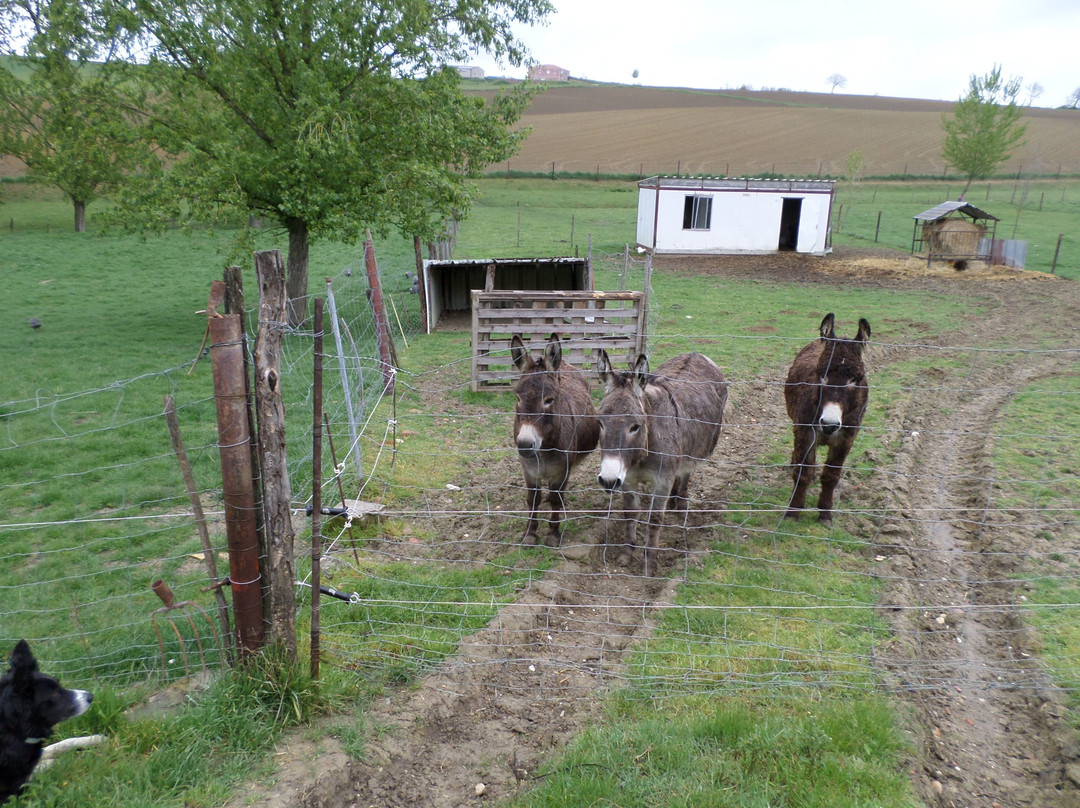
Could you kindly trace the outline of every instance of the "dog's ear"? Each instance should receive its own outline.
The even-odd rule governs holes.
[[[27,642],[25,639],[19,641],[12,653],[11,658],[11,668],[17,679],[23,676],[27,676],[37,671],[38,668],[36,660],[33,655]]]

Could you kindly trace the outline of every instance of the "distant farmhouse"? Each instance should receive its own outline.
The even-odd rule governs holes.
[[[570,81],[570,71],[552,64],[544,64],[531,67],[529,71],[529,79],[533,81]]]
[[[485,79],[485,74],[482,68],[474,66],[454,66],[461,78],[470,79]]]

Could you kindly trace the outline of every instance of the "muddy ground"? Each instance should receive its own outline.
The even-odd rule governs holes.
[[[876,484],[838,493],[850,505],[893,515],[863,524],[875,546],[875,570],[885,582],[880,607],[893,628],[892,639],[875,653],[883,685],[901,701],[915,749],[909,768],[914,788],[928,806],[1065,808],[1080,805],[1080,743],[1066,722],[1063,698],[1041,671],[1036,643],[1022,621],[1023,589],[1014,578],[1027,558],[1080,548],[1076,524],[1065,521],[1050,531],[996,504],[990,453],[1012,391],[1076,366],[1076,353],[1018,352],[1014,362],[995,352],[965,351],[964,381],[950,378],[948,366],[936,370],[933,397],[923,388],[892,404],[887,419],[900,445]],[[445,808],[498,800],[529,786],[537,770],[594,719],[603,691],[618,684],[625,651],[647,636],[658,613],[671,598],[683,572],[706,549],[708,530],[686,530],[662,561],[661,577],[648,580],[605,559],[591,535],[570,533],[557,566],[463,644],[458,655],[418,684],[378,700],[366,720],[375,729],[362,761],[350,760],[332,740],[311,741],[309,733],[291,739],[281,747],[279,773],[272,784],[254,782],[236,806],[427,806]],[[1032,348],[1047,333],[1075,334],[1080,310],[1080,287],[1046,275],[974,265],[963,271],[901,255],[848,249],[823,259],[797,255],[665,262],[670,271],[707,272],[733,277],[894,288],[977,296],[992,310],[934,338],[941,346],[997,344]],[[720,492],[736,485],[756,461],[764,430],[785,428],[781,397],[745,384],[731,402],[718,461],[705,467],[690,490]],[[481,540],[502,508],[520,509],[520,491],[491,486],[468,514],[453,515],[440,529],[448,536],[471,536],[451,545],[459,556],[482,562],[493,546]],[[866,357],[870,372],[921,355],[922,345],[872,344]],[[509,455],[502,466],[472,470],[480,477],[514,476],[516,463]],[[689,526],[702,526],[722,516],[692,507]],[[409,553],[405,544],[384,551]]]

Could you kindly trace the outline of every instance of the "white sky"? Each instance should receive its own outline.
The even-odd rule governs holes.
[[[1021,104],[1030,100],[1026,87],[1035,81],[1045,89],[1034,105],[1058,107],[1080,83],[1080,0],[952,0],[896,2],[882,0],[553,0],[556,10],[545,26],[517,30],[536,61],[566,67],[574,77],[606,82],[713,89],[747,87],[830,92],[828,77],[837,72],[848,80],[841,93],[955,101],[966,92],[971,74],[983,76],[1000,63],[1004,78],[1022,77]],[[483,68],[486,74],[524,78],[525,69],[499,65],[489,58],[478,57],[469,63]]]

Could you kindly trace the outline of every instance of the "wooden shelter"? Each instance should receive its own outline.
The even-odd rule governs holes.
[[[582,258],[573,257],[476,259],[470,260],[423,261],[423,281],[418,287],[425,298],[427,317],[424,326],[425,333],[430,333],[438,327],[467,327],[471,320],[473,290],[483,290],[489,292],[501,290],[591,292],[594,288],[591,258],[587,256]]]

